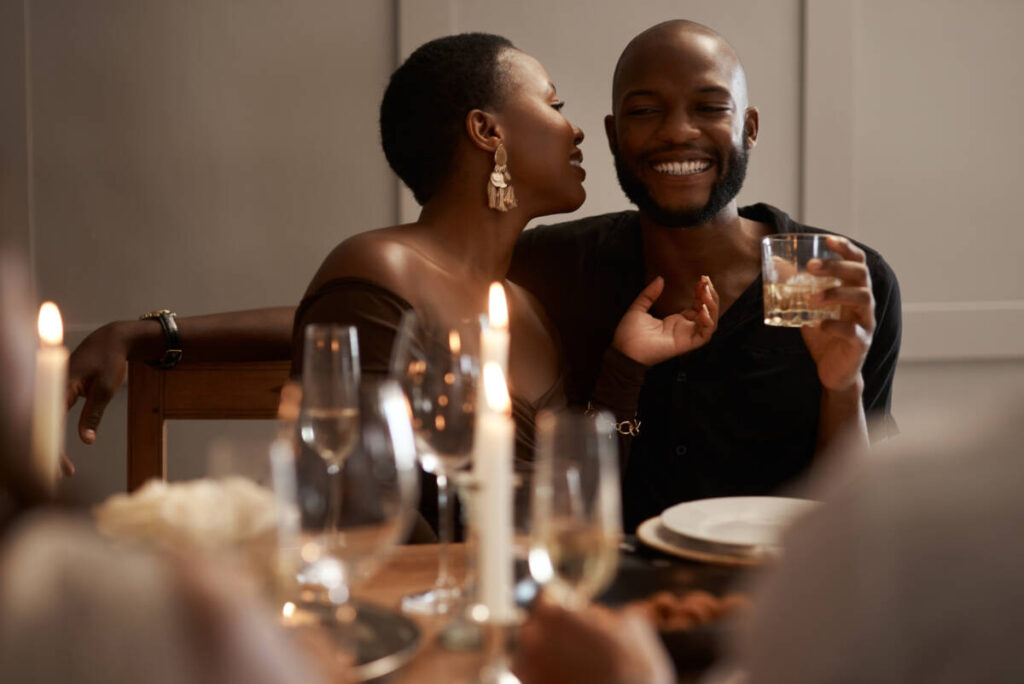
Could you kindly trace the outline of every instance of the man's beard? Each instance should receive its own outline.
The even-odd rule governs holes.
[[[727,205],[736,197],[744,182],[749,154],[749,147],[745,139],[742,149],[733,148],[727,161],[725,175],[713,184],[707,201],[703,207],[687,210],[671,210],[658,205],[642,182],[622,161],[617,151],[614,154],[616,171],[620,185],[629,200],[635,204],[641,212],[658,224],[667,227],[679,228],[698,226],[709,222]]]

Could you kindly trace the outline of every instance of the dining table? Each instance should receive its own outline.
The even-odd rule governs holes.
[[[618,572],[612,584],[597,599],[599,603],[615,606],[650,597],[654,593],[667,590],[679,594],[698,589],[717,595],[742,588],[756,569],[699,562],[671,556],[643,546],[633,536],[627,536],[620,547]],[[383,680],[398,683],[473,682],[485,661],[484,652],[457,652],[445,649],[438,641],[438,634],[453,616],[408,616],[420,628],[420,640],[415,653],[407,663]],[[398,611],[402,596],[431,586],[437,575],[438,547],[432,544],[398,546],[373,577],[354,590],[355,599]],[[683,631],[660,634],[673,662],[681,682],[693,681],[714,662],[731,630],[730,622],[724,621]],[[460,581],[465,577],[464,544],[454,544],[450,555],[454,575]]]

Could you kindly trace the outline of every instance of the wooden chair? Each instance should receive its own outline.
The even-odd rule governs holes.
[[[176,419],[272,419],[276,417],[280,391],[289,376],[290,361],[182,363],[172,370],[160,370],[141,362],[129,362],[127,425],[127,491],[137,490],[148,478],[166,478],[166,421]]]

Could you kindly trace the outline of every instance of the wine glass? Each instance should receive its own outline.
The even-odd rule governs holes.
[[[531,546],[529,556],[530,572],[547,595],[565,607],[573,609],[582,607],[610,584],[616,572],[621,529],[620,496],[617,451],[613,419],[603,412],[593,415],[567,411],[561,413],[541,412],[537,419],[537,445],[533,486]]]
[[[334,481],[328,492],[328,531],[336,525],[340,502],[340,473],[345,460],[354,447],[358,437],[359,413],[358,407],[359,363],[357,332],[356,327],[328,324],[310,324],[305,330],[302,376],[302,395],[299,419],[299,433],[303,444],[315,452],[326,464],[328,474]]]
[[[307,488],[306,493],[312,502],[323,502],[324,510],[317,523],[325,537],[322,546],[330,551],[336,549],[340,542],[336,534],[341,510],[342,485],[341,476],[346,460],[359,438],[359,361],[357,332],[354,327],[329,324],[310,324],[305,328],[302,367],[302,385],[301,405],[298,420],[298,433],[302,448],[299,456],[300,480],[309,484],[324,470],[325,481],[317,489]],[[337,577],[338,569],[335,563],[326,561],[311,564],[308,575],[320,577],[311,581],[341,592],[328,598],[341,602],[347,600],[347,590]],[[311,452],[319,461],[308,458]]]
[[[391,373],[401,384],[410,402],[421,468],[436,477],[438,492],[439,571],[432,589],[403,597],[403,611],[425,615],[446,614],[458,605],[461,592],[449,568],[449,545],[453,536],[452,494],[451,479],[455,472],[469,465],[472,455],[476,392],[479,374],[479,323],[475,321],[459,321],[444,323],[430,321],[410,310],[403,315],[392,353]]]
[[[287,561],[280,573],[293,584],[292,597],[304,604],[323,604],[336,606],[347,602],[353,587],[375,572],[387,555],[404,537],[412,523],[418,499],[419,479],[416,448],[408,402],[398,384],[392,380],[364,380],[357,394],[357,422],[352,447],[345,458],[332,463],[307,446],[301,435],[298,440],[279,437],[271,452],[274,487],[279,501],[278,533],[281,558]]]

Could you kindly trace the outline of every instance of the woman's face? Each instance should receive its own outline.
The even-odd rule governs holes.
[[[586,194],[582,184],[586,174],[582,166],[582,154],[578,146],[584,134],[561,113],[562,104],[547,73],[536,59],[517,50],[507,50],[501,57],[509,76],[504,103],[495,116],[505,135],[504,142],[508,154],[511,182],[520,205],[534,216],[573,211],[585,201]]]

